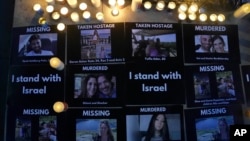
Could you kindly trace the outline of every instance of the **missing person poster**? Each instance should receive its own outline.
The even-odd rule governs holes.
[[[119,65],[115,64],[111,65],[71,65],[67,67],[67,92],[66,94],[67,100],[70,105],[79,107],[86,106],[113,106],[122,105],[121,101],[124,94],[124,65]]]
[[[248,65],[242,65],[241,68],[243,83],[244,89],[246,100],[247,105],[250,105],[250,86],[249,88],[250,80],[250,66]]]
[[[56,114],[53,110],[51,105],[39,105],[33,104],[32,106],[28,104],[24,104],[20,105],[16,105],[13,107],[9,107],[7,132],[7,136],[6,136],[8,141],[41,141],[54,141],[63,140],[64,135],[63,134],[62,129],[63,125],[63,116],[60,114]]]
[[[59,100],[62,100],[64,96],[64,75],[63,71],[58,71],[52,68],[48,65],[49,66],[32,66],[12,67],[10,68],[8,89],[9,95],[8,101],[12,103],[31,103],[29,104],[38,103],[42,103],[46,102],[46,104]],[[40,70],[38,71],[35,70]]]
[[[67,26],[67,60],[69,64],[91,64],[95,63],[99,64],[108,63],[120,63],[125,62],[126,49],[124,46],[124,23],[101,23],[99,24],[93,24],[75,25],[71,25]]]
[[[144,62],[178,62],[182,63],[183,62],[182,47],[182,41],[181,28],[180,24],[166,23],[125,23],[126,33],[126,45],[129,49],[129,54],[128,59],[129,61]]]
[[[129,141],[141,141],[154,140],[169,141],[167,140],[176,141],[183,141],[184,139],[183,116],[183,110],[182,106],[127,106],[126,109],[126,140]]]
[[[185,81],[187,93],[186,94],[187,102],[187,106],[212,106],[221,105],[238,104],[243,102],[243,95],[239,65],[235,64],[236,65],[230,64],[232,65],[226,64],[215,64],[213,65],[195,65],[185,66],[185,77],[186,77]]]
[[[217,140],[229,141],[230,139],[230,133],[229,129],[230,125],[238,124],[242,124],[243,122],[242,114],[242,110],[240,105],[235,105],[231,106],[228,106],[204,108],[191,109],[187,109],[184,111],[186,124],[186,136],[188,140],[192,141]]]
[[[82,108],[80,109],[73,109],[68,112],[69,117],[67,121],[67,127],[68,127],[67,131],[68,138],[65,140],[78,141],[99,141],[103,138],[106,137],[108,141],[119,141],[124,139],[123,135],[124,131],[123,131],[125,127],[121,125],[124,123],[123,113],[119,112],[122,110],[119,108],[114,108],[116,109],[108,108]]]
[[[183,71],[184,67],[183,64],[173,63],[168,63],[168,64],[160,62],[150,62],[146,63],[128,63],[126,66],[126,88],[127,86],[126,93],[126,103],[129,104],[137,104],[135,105],[142,104],[181,104],[185,103],[185,99],[184,80]]]
[[[46,25],[48,26],[37,26],[23,27],[19,27],[13,28],[12,48],[11,49],[11,64],[14,65],[27,65],[42,64],[46,64],[48,63],[50,58],[56,56],[64,60],[65,56],[65,33],[63,32],[59,32],[56,27],[57,26],[52,26]]]
[[[183,27],[184,52],[185,59],[184,59],[186,63],[230,63],[228,62],[240,63],[239,43],[238,34],[238,26],[236,25],[204,25],[188,24],[184,24]]]

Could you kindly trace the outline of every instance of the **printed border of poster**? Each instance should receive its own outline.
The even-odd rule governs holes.
[[[129,53],[127,57],[129,62],[174,62],[183,63],[183,59],[182,38],[181,26],[180,24],[172,23],[145,23],[139,22],[135,23],[131,23],[127,22],[129,23],[125,23],[126,33],[126,45],[129,49]]]
[[[231,106],[225,106],[213,107],[205,108],[189,109],[185,109],[184,111],[186,127],[185,129],[186,131],[186,136],[188,140],[196,141],[200,141],[205,138],[213,140],[216,136],[218,131],[218,120],[222,120],[227,122],[228,126],[235,124],[242,124],[243,122],[243,118],[242,109],[240,105],[235,105]],[[228,137],[229,135],[229,129],[228,131]]]
[[[67,67],[67,82],[66,99],[70,105],[78,107],[86,106],[97,107],[101,106],[102,107],[110,106],[115,107],[123,104],[124,88],[124,64],[105,64],[107,65],[101,64],[103,65],[71,65]]]
[[[230,65],[228,64],[216,64],[212,65],[195,65],[185,66],[185,77],[186,91],[187,107],[212,106],[227,105],[234,104],[238,104],[243,103],[243,93],[241,81],[240,70],[239,65],[235,64]]]
[[[111,131],[115,141],[123,140],[125,138],[124,131],[125,126],[123,125],[125,122],[123,112],[121,113],[122,108],[79,108],[77,109],[73,109],[69,111],[68,112],[67,126],[68,132],[68,140],[73,140],[77,141],[77,138],[85,139],[92,138],[96,138],[98,134],[100,126],[101,121],[108,121]]]
[[[126,63],[126,88],[127,86],[126,93],[126,103],[135,105],[154,104],[185,104],[184,70],[184,65],[182,64],[174,63],[170,62],[167,64],[164,62],[150,62],[146,63]]]
[[[11,67],[10,69],[8,89],[9,96],[8,97],[9,102],[18,103],[22,104],[25,103],[29,103],[31,104],[36,103],[40,103],[42,104],[59,100],[63,100],[64,96],[64,71],[58,71],[54,69],[49,66],[18,66],[14,67]],[[38,71],[33,71],[35,70],[40,70]]]
[[[17,27],[12,29],[13,33],[12,38],[11,61],[12,66],[13,65],[31,65],[44,64],[48,64],[50,58],[53,57],[57,57],[64,61],[65,57],[65,33],[62,31],[58,31],[56,26],[54,25],[48,26],[50,25],[45,25],[47,26],[37,26],[21,27]],[[39,47],[40,45],[41,49],[40,51]]]
[[[160,105],[155,106],[151,105],[153,106],[129,106],[125,107],[126,109],[126,139],[130,141],[135,141],[142,140],[148,128],[151,116],[153,119],[152,115],[156,115],[160,114],[160,115],[164,114],[167,119],[166,125],[168,126],[169,139],[166,140],[169,140],[180,141],[184,140],[184,133],[183,112],[183,107],[180,105],[165,106],[165,105],[160,106]],[[160,117],[158,117],[160,121]],[[167,138],[167,133],[166,136]]]
[[[46,139],[63,140],[65,137],[65,132],[63,127],[65,127],[64,123],[64,113],[59,114],[54,112],[51,105],[47,104],[48,105],[42,104],[44,105],[38,104],[32,104],[32,105],[23,103],[25,104],[19,105],[15,105],[9,106],[8,110],[8,114],[7,116],[8,118],[6,132],[7,130],[7,136],[6,136],[8,141],[13,140],[20,140],[20,139],[28,141],[34,141],[32,140],[42,141],[42,139]],[[49,128],[51,132],[51,136],[45,136],[45,135],[48,131]],[[43,127],[40,125],[44,125]]]
[[[241,67],[242,77],[244,89],[246,104],[249,105],[250,105],[250,92],[249,94],[250,90],[249,84],[250,80],[250,74],[249,76],[250,69],[250,65],[242,65]]]
[[[94,24],[72,25],[67,25],[67,60],[68,64],[91,64],[95,63],[99,64],[110,63],[125,63],[126,49],[124,46],[124,23],[102,23],[98,24]]]
[[[240,64],[239,40],[238,33],[238,26],[236,25],[209,25],[189,24],[183,24],[183,29],[184,51],[184,56],[185,63],[226,63],[233,62],[239,64]],[[201,43],[202,40],[202,45]]]

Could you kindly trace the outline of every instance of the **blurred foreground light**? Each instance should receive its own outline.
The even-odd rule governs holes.
[[[220,22],[224,22],[226,18],[224,14],[220,14],[217,16],[217,20]]]
[[[207,15],[203,13],[202,14],[201,13],[199,17],[200,21],[205,22],[207,19]]]
[[[63,23],[59,23],[57,24],[57,28],[59,31],[63,31],[65,28],[65,24]]]
[[[64,63],[57,57],[52,57],[49,61],[51,67],[57,70],[61,70],[60,71],[64,69]]]
[[[59,101],[55,102],[53,106],[53,110],[58,113],[60,113],[66,111],[68,108],[68,104],[65,102],[64,102]]]
[[[47,22],[45,18],[44,17],[40,17],[38,21],[39,24],[42,25],[46,25]]]
[[[234,14],[233,14],[235,18],[239,18],[238,19],[243,17],[250,13],[250,3],[246,3],[241,6],[236,10],[235,10]]]

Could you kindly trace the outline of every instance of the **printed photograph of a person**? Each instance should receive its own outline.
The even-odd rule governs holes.
[[[57,49],[57,34],[55,33],[46,33],[41,34],[24,35],[20,35],[19,44],[18,56],[20,57],[25,56],[51,56],[56,55]]]
[[[235,96],[235,92],[234,85],[233,76],[231,71],[228,71],[224,72],[216,72],[217,85],[217,89],[218,97],[221,98],[233,97]]]
[[[165,30],[145,29],[132,29],[132,57],[177,57],[176,38],[176,33],[172,30]]]
[[[196,129],[197,141],[203,141],[207,140],[212,141],[229,141],[229,126],[235,123],[234,122],[233,116],[221,116],[219,117],[213,117],[196,119],[195,122]]]
[[[112,57],[111,42],[111,33],[110,29],[95,29],[93,30],[81,30],[80,36],[81,54],[81,59],[101,59],[110,58]]]
[[[168,141],[169,139],[169,131],[168,126],[167,119],[165,114],[153,114],[149,122],[147,130],[145,136],[142,137],[141,141]]]
[[[117,141],[117,123],[116,119],[76,119],[76,141]]]
[[[202,99],[209,98],[211,97],[210,82],[209,76],[208,73],[202,73],[198,72],[200,73],[194,73],[193,76],[194,89],[195,95],[195,99]]]
[[[228,53],[228,44],[227,35],[195,35],[195,52],[198,53]]]
[[[40,117],[39,118],[39,136],[38,141],[57,141],[57,127],[56,116],[42,116]]]
[[[26,117],[17,117],[16,121],[15,134],[15,141],[31,141],[31,119]]]
[[[112,75],[104,73],[99,73],[101,74],[75,74],[75,82],[74,98],[116,98],[116,77]]]

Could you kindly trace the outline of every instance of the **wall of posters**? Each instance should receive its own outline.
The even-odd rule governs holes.
[[[137,141],[158,140],[191,141],[208,139],[212,140],[216,138],[217,121],[224,120],[230,125],[242,123],[242,116],[240,104],[244,104],[244,98],[241,81],[238,38],[234,36],[237,30],[237,25],[203,25],[168,23],[105,23],[68,25],[65,31],[59,33],[54,26],[21,27],[13,29],[13,40],[11,54],[11,65],[9,74],[8,101],[8,141],[26,140],[31,141],[35,140],[42,141],[98,141],[105,133],[111,141]],[[50,67],[48,60],[53,57],[58,57],[64,64],[64,70],[60,71]],[[62,113],[55,113],[51,106],[57,101],[62,101],[68,103],[68,109]],[[242,67],[244,87],[248,91],[247,85],[248,81],[248,67]],[[157,137],[152,135],[153,129],[160,133]],[[209,48],[208,52],[204,52],[203,44]],[[51,130],[50,136],[47,135],[47,130]]]

